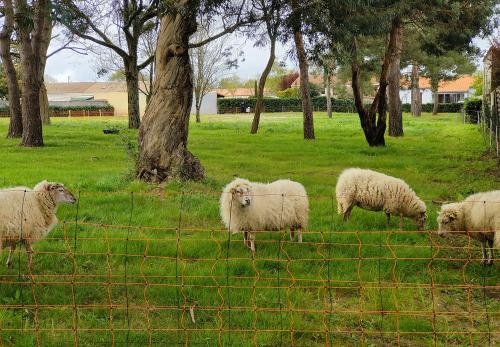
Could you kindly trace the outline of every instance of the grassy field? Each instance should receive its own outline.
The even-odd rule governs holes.
[[[484,140],[476,126],[460,124],[459,115],[424,116],[418,119],[405,115],[405,137],[388,139],[385,148],[369,148],[364,141],[356,115],[336,114],[332,120],[321,113],[315,114],[316,141],[302,141],[301,114],[264,114],[259,135],[249,135],[250,117],[225,115],[202,117],[203,123],[190,125],[190,149],[203,162],[207,178],[202,182],[173,182],[160,186],[147,185],[133,179],[133,157],[127,147],[136,143],[136,132],[127,129],[125,120],[52,119],[54,124],[44,129],[45,148],[29,149],[18,147],[18,140],[0,139],[0,186],[33,185],[42,180],[61,181],[80,197],[77,205],[59,207],[60,223],[47,239],[35,245],[33,269],[28,270],[25,252],[17,252],[14,270],[5,268],[6,252],[2,253],[0,271],[0,346],[60,346],[133,345],[163,344],[244,346],[385,345],[416,346],[494,345],[500,341],[500,293],[497,287],[484,289],[482,285],[495,286],[499,283],[498,264],[484,269],[475,258],[480,257],[479,245],[464,238],[439,238],[428,231],[436,230],[436,206],[431,201],[455,201],[475,192],[500,188],[499,163],[485,152]],[[291,243],[286,232],[258,234],[256,259],[243,247],[242,236],[223,233],[218,213],[218,201],[222,187],[236,175],[261,182],[286,177],[303,183],[310,196],[310,227],[303,244]],[[412,221],[407,221],[401,233],[395,219],[387,228],[384,214],[354,209],[351,221],[344,224],[336,213],[334,191],[337,175],[345,168],[354,166],[374,169],[405,179],[428,205],[427,232],[417,233]],[[104,135],[101,130],[109,125],[121,128],[121,135]],[[6,134],[8,120],[0,118],[0,134]]]

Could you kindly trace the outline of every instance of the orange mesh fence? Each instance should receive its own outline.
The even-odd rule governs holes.
[[[385,345],[397,346],[420,345],[460,345],[495,346],[500,340],[500,288],[497,264],[483,267],[480,243],[476,240],[484,231],[450,232],[447,238],[439,237],[436,231],[388,230],[349,230],[349,224],[340,223],[332,197],[316,196],[309,199],[322,202],[325,210],[320,228],[303,231],[303,243],[290,240],[288,231],[257,232],[255,257],[244,244],[242,234],[231,234],[219,224],[198,226],[199,220],[191,217],[188,194],[211,195],[205,192],[180,193],[170,207],[176,206],[167,225],[138,225],[134,219],[153,197],[169,200],[174,195],[128,193],[125,205],[126,219],[94,221],[89,211],[100,208],[95,201],[83,214],[80,205],[93,196],[111,197],[125,194],[80,193],[74,216],[59,223],[57,228],[34,246],[33,265],[29,268],[24,251],[16,253],[14,269],[0,268],[0,344],[27,345],[121,346],[134,345],[304,346]]]

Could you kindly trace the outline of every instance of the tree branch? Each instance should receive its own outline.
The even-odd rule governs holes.
[[[200,47],[225,35],[233,32],[240,27],[246,25],[250,24],[259,20],[261,19],[251,19],[251,18],[244,21],[238,22],[228,27],[224,30],[213,36],[209,37],[206,39],[196,43],[190,43],[188,47],[191,48],[195,48]]]

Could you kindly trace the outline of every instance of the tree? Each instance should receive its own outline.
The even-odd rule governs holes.
[[[217,83],[227,70],[231,68],[231,62],[225,60],[230,54],[230,48],[225,46],[224,40],[215,40],[202,46],[192,48],[190,52],[191,64],[193,72],[193,77],[194,99],[196,114],[196,122],[200,124],[200,110],[204,96],[211,90],[215,88]],[[201,41],[211,36],[210,25],[201,25],[199,29],[193,36],[194,41]]]
[[[395,39],[395,49],[390,63],[388,75],[388,99],[389,121],[389,128],[388,130],[389,136],[398,137],[404,135],[403,128],[401,102],[399,94],[401,88],[400,84],[401,76],[401,68],[400,63],[401,59],[403,28],[403,24],[400,18],[396,16],[393,23],[395,34],[394,41]]]
[[[453,80],[464,74],[472,73],[476,68],[471,57],[452,51],[447,53],[449,54],[438,56],[428,56],[422,61],[423,67],[422,72],[422,76],[429,78],[433,97],[433,114],[437,114],[439,102],[438,97],[438,93],[439,83],[442,81]]]
[[[204,170],[199,160],[187,148],[190,110],[193,96],[192,73],[188,49],[198,47],[235,30],[241,26],[254,21],[253,15],[247,12],[247,1],[238,2],[232,1],[208,1],[180,0],[170,3],[161,19],[155,58],[155,74],[153,92],[145,113],[139,132],[139,150],[138,177],[142,180],[149,182],[161,182],[171,178],[198,180],[204,178]],[[215,15],[224,14],[220,19],[224,26],[219,33],[197,43],[189,43],[190,37],[196,32],[197,26],[196,16],[198,13]]]
[[[22,117],[23,129],[21,145],[31,147],[43,146],[42,122],[40,111],[40,96],[43,80],[47,51],[49,45],[52,28],[51,11],[51,4],[50,0],[40,0],[32,4],[28,4],[27,0],[16,0],[14,8],[15,12],[15,25],[17,29],[21,62],[23,88],[22,99]]]
[[[258,45],[262,45],[269,40],[270,48],[270,54],[265,68],[260,77],[257,90],[255,111],[250,133],[252,134],[256,134],[258,130],[260,119],[260,117],[263,107],[264,90],[268,76],[274,64],[276,56],[276,43],[278,39],[279,31],[282,21],[282,10],[283,8],[281,0],[255,0],[255,6],[262,15],[265,28],[265,35],[261,35],[258,41],[257,40]]]
[[[473,81],[472,87],[474,90],[474,95],[477,96],[482,96],[483,94],[483,73],[480,71],[476,71],[478,72],[474,73],[474,83]]]
[[[57,11],[59,15],[58,19],[72,34],[99,46],[110,49],[120,58],[127,85],[128,103],[128,121],[129,128],[139,128],[140,122],[139,97],[139,72],[151,63],[153,56],[145,57],[143,61],[139,63],[139,43],[141,36],[155,27],[155,18],[158,13],[158,0],[151,0],[144,2],[140,0],[122,0],[110,3],[97,0],[78,1],[74,0],[59,0]],[[121,42],[125,41],[125,47]],[[109,53],[107,56],[109,61]]]
[[[10,138],[18,138],[22,136],[23,127],[20,98],[20,91],[17,73],[11,55],[11,40],[14,30],[14,8],[11,0],[4,0],[3,12],[4,20],[2,28],[0,32],[0,56],[3,66],[8,91],[9,109],[10,119],[7,137]]]
[[[303,127],[304,139],[315,139],[314,128],[313,114],[309,83],[308,68],[309,68],[303,39],[302,28],[303,21],[302,16],[305,10],[300,6],[298,0],[291,0],[291,6],[292,12],[290,18],[291,28],[293,35],[297,57],[299,63],[300,79],[300,86],[302,99],[303,119]]]
[[[233,75],[220,79],[218,86],[222,89],[226,89],[230,92],[233,97],[237,89],[244,86],[244,84],[241,79],[238,75]]]

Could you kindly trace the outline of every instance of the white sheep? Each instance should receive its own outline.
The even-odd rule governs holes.
[[[237,178],[223,188],[220,203],[220,212],[222,220],[228,230],[233,233],[244,232],[245,245],[249,246],[252,252],[255,253],[255,233],[262,231],[272,231],[281,230],[290,227],[290,239],[294,240],[294,232],[297,231],[298,242],[302,242],[302,229],[307,228],[309,205],[306,190],[300,183],[288,180],[279,180],[266,184],[251,182],[245,179]]]
[[[462,202],[446,204],[442,206],[437,218],[439,229],[438,234],[442,236],[451,231],[455,231],[467,233],[473,238],[481,242],[483,258],[481,262],[485,265],[492,265],[494,256],[494,248],[500,248],[500,190],[474,194],[468,197]]]
[[[344,221],[348,220],[354,206],[373,211],[384,211],[387,217],[387,224],[390,220],[390,214],[400,216],[400,227],[402,230],[403,224],[403,217],[408,217],[414,220],[419,230],[423,230],[426,219],[426,205],[404,181],[381,173],[366,169],[352,168],[343,171],[339,176],[336,187],[336,196],[338,207],[338,213],[343,216]]]
[[[58,221],[55,214],[59,203],[75,203],[77,199],[61,184],[42,181],[32,189],[25,187],[19,187],[4,189],[0,189],[0,253],[3,248],[10,247],[7,265],[10,269],[12,266],[12,257],[15,249],[18,243],[23,243],[28,254],[29,264],[31,268],[32,260],[32,243],[43,239],[56,225]]]

